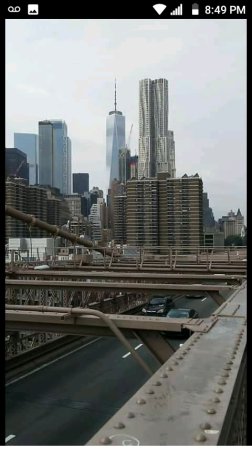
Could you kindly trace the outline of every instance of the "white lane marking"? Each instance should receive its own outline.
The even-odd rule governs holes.
[[[207,298],[208,297],[206,297],[202,299],[201,302],[205,301]]]
[[[12,434],[8,436],[5,438],[5,443],[6,443],[12,439],[16,437],[17,436]]]
[[[121,357],[124,358],[125,358],[129,356],[130,354],[131,356],[131,352],[130,352],[126,353],[126,354]],[[138,345],[135,347],[135,351],[136,350],[142,346],[144,345],[142,343]]]
[[[42,369],[47,367],[52,364],[72,354],[96,342],[101,339],[103,338],[101,337],[99,337],[94,340],[79,347],[63,355],[62,355],[54,360],[44,364],[41,366],[23,375],[16,379],[11,381],[4,386],[7,387],[12,384],[13,384],[18,381],[25,378],[30,375]]]
[[[135,351],[136,350],[142,346],[144,345],[142,343],[138,345],[135,347]]]

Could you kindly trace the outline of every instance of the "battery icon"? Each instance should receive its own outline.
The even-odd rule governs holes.
[[[199,4],[195,3],[193,4],[192,5],[192,15],[199,15]]]

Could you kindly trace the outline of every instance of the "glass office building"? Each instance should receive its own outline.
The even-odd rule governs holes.
[[[29,165],[29,184],[32,185],[38,184],[38,137],[36,134],[28,133],[14,133],[14,147],[19,149],[24,152],[27,156],[27,161]]]
[[[114,179],[119,180],[119,150],[125,147],[125,117],[121,112],[117,110],[116,93],[116,81],[115,84],[115,92],[114,111],[110,111],[106,121],[106,164],[107,172],[109,180],[109,188],[110,188]]]
[[[47,185],[58,188],[62,194],[71,194],[71,176],[72,178],[71,169],[71,142],[67,135],[67,127],[65,122],[60,120],[47,120],[39,122],[39,183],[42,185]]]

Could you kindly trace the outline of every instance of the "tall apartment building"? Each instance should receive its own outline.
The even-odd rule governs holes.
[[[134,178],[138,178],[138,156],[136,155],[130,157],[130,175],[129,179]]]
[[[124,148],[125,146],[125,118],[121,112],[117,110],[116,93],[116,85],[115,87],[115,94],[114,111],[110,111],[107,117],[106,122],[106,164],[109,180],[109,186],[110,188],[114,179],[119,180],[119,149]]]
[[[175,145],[173,132],[168,130],[168,80],[162,78],[157,80],[145,79],[141,80],[139,84],[139,151],[138,174],[139,179],[144,178],[156,177],[158,173],[162,172],[169,173],[171,177],[175,177]]]
[[[124,148],[119,150],[119,181],[123,183],[127,183],[125,182],[130,179],[130,151],[128,148]]]
[[[45,189],[35,186],[26,186],[23,179],[7,179],[6,184],[5,201],[8,206],[11,206],[25,213],[33,215],[43,221],[47,221],[47,194]],[[30,237],[30,232],[28,226],[24,223],[8,216],[6,216],[6,226],[5,235],[6,239],[13,237]],[[42,237],[46,236],[46,232],[36,227],[31,227],[31,237]]]
[[[65,122],[60,120],[47,120],[39,122],[39,184],[58,188],[62,194],[71,194],[72,179],[71,156],[71,141],[67,134],[67,126]]]
[[[127,237],[127,244],[134,246],[159,246],[159,236],[158,223],[159,219],[158,200],[158,180],[154,178],[148,178],[150,179],[134,180],[127,181],[126,190],[127,199],[126,202],[126,215]]]
[[[112,238],[114,239],[114,212],[115,214],[114,200],[115,196],[122,195],[126,194],[126,185],[116,180],[114,180],[111,185],[110,189],[108,189],[107,201],[108,211],[108,226],[111,230],[112,234]]]
[[[126,219],[126,202],[127,198],[125,193],[124,195],[115,195],[113,201],[113,212],[114,210],[113,219],[113,237],[116,244],[126,244],[127,240]]]
[[[68,195],[64,197],[64,198],[68,205],[72,217],[75,216],[81,216],[81,195],[77,194],[71,194],[73,195]]]
[[[231,209],[227,216],[222,216],[222,217],[219,221],[221,231],[225,232],[224,233],[224,236],[225,240],[228,236],[235,235],[240,235],[240,237],[243,231],[244,225],[244,215],[243,217],[239,208],[236,215]]]
[[[84,194],[84,192],[89,192],[89,173],[73,173],[73,193],[76,194]]]
[[[22,179],[17,180],[11,179],[7,179],[5,186],[5,204],[13,207],[21,211],[26,213],[28,211],[28,207],[27,188],[24,180]],[[8,238],[15,237],[28,237],[28,229],[27,225],[23,222],[6,215],[5,218],[5,237],[8,242]]]
[[[39,183],[38,176],[38,135],[30,133],[14,133],[14,146],[24,152],[27,156],[27,161],[29,165],[29,184],[34,185]]]
[[[170,178],[163,174],[158,174],[159,194],[159,246],[198,247],[203,245],[203,184],[202,180],[198,175],[190,176],[185,175],[181,178]]]
[[[5,179],[9,177],[20,178],[24,179],[26,184],[29,184],[29,165],[27,162],[27,156],[24,152],[17,148],[6,148],[5,151]]]
[[[127,182],[126,225],[127,223],[127,244],[134,246],[176,246],[180,247],[191,246],[199,247],[203,245],[203,184],[201,178],[197,175],[188,177],[186,174],[181,178],[172,178],[164,173],[160,173],[157,178],[144,179],[138,180],[131,180]]]

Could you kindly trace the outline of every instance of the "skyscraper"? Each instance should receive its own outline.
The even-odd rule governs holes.
[[[84,192],[89,192],[89,173],[73,173],[73,193],[84,194]]]
[[[62,194],[71,194],[71,176],[72,178],[71,169],[71,141],[67,135],[67,127],[65,122],[60,120],[47,120],[39,122],[39,184],[58,188]]]
[[[27,184],[29,184],[29,165],[27,162],[27,155],[22,151],[17,148],[6,148],[5,151],[5,178],[9,177],[20,178],[24,179]]]
[[[124,148],[125,146],[125,118],[120,111],[117,110],[116,93],[116,83],[115,85],[115,100],[114,104],[115,108],[114,111],[110,111],[106,121],[106,165],[109,176],[109,187],[111,187],[112,181],[115,179],[119,180],[119,149]]]
[[[173,132],[168,131],[168,81],[162,78],[157,80],[145,79],[140,81],[139,86],[139,155],[138,174],[139,178],[146,177],[154,177],[161,172],[166,172],[175,178],[175,145],[173,136]]]
[[[126,148],[119,150],[119,181],[123,183],[127,183],[126,182],[130,177],[130,150]]]
[[[32,185],[38,184],[38,137],[36,134],[28,133],[14,133],[14,147],[15,147],[23,151],[27,156],[27,161],[29,165],[29,184]]]

